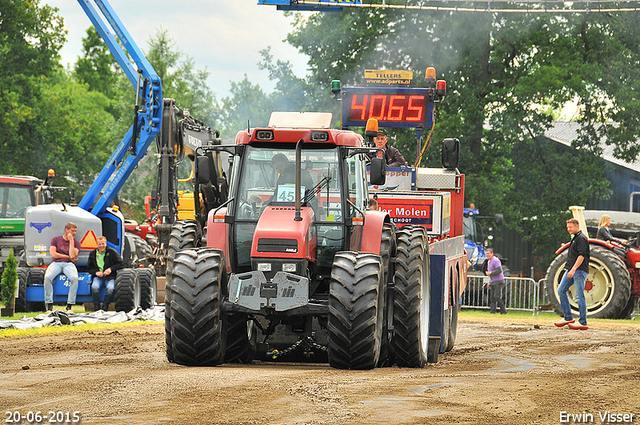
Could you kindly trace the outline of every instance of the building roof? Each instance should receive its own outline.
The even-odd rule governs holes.
[[[549,139],[567,146],[571,146],[572,141],[578,138],[578,131],[580,127],[580,124],[576,122],[554,121],[552,123],[552,127],[544,132],[544,136]],[[601,157],[607,161],[622,167],[624,167],[640,173],[640,161],[636,161],[631,163],[617,158],[613,155],[614,147],[613,145],[607,145],[604,138],[600,144],[603,151]]]

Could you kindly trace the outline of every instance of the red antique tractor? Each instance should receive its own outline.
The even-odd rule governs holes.
[[[624,246],[614,242],[606,242],[598,239],[590,238],[590,268],[585,285],[585,296],[587,303],[587,315],[596,318],[623,319],[629,318],[637,306],[640,298],[640,250],[636,247]],[[550,303],[556,313],[562,316],[562,311],[557,293],[558,288],[564,273],[564,268],[567,258],[569,244],[566,243],[556,251],[557,256],[547,269],[545,286]],[[584,207],[570,207],[574,216],[580,223],[580,229],[586,233],[586,226],[583,214]],[[570,303],[574,314],[579,315],[578,308],[572,288],[569,292]]]

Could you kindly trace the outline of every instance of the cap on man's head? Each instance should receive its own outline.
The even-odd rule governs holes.
[[[387,133],[385,129],[383,128],[379,128],[378,131],[378,135],[382,135],[387,136]]]

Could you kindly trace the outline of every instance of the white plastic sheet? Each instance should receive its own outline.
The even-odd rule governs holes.
[[[88,313],[67,313],[61,310],[55,310],[48,314],[43,313],[33,317],[24,317],[18,320],[0,320],[0,331],[7,329],[25,329],[38,328],[47,326],[78,325],[88,323],[119,323],[143,320],[156,321],[164,321],[164,306],[157,306],[144,310],[140,308],[135,309],[129,312],[100,311]]]

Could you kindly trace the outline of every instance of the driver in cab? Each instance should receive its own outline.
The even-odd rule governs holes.
[[[295,184],[295,163],[290,162],[286,155],[279,153],[272,157],[271,162],[272,165],[279,175],[276,184],[278,186],[289,184]],[[301,169],[301,184],[305,191],[305,192],[311,190],[315,186],[309,172],[305,169]],[[276,198],[272,200],[278,201]]]

